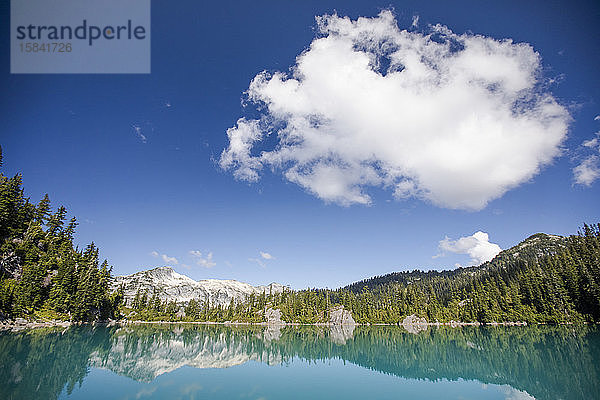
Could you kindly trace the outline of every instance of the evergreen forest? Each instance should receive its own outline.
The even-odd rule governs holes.
[[[478,266],[445,271],[424,271],[399,272],[364,280],[336,290],[327,289],[287,290],[279,294],[266,293],[249,296],[245,302],[215,305],[201,299],[193,300],[184,306],[183,311],[174,303],[161,302],[158,294],[138,291],[127,314],[134,319],[148,320],[236,322],[264,322],[267,308],[279,309],[285,322],[309,324],[328,322],[331,308],[340,304],[350,311],[356,323],[385,324],[400,324],[406,316],[415,315],[431,322],[448,322],[452,321],[489,323],[498,322],[567,323],[600,322],[600,225],[586,225],[578,234],[567,238],[544,234],[536,234],[514,247],[502,252],[491,261]]]
[[[563,323],[600,322],[600,224],[584,225],[576,235],[565,237],[537,233],[480,266],[443,271],[419,271],[397,272],[364,280],[338,289],[285,290],[281,293],[266,293],[250,296],[241,302],[232,302],[227,306],[211,304],[203,299],[194,299],[185,304],[162,301],[157,293],[138,292],[129,307],[125,307],[122,288],[111,288],[111,268],[105,260],[99,263],[99,250],[93,242],[81,249],[73,242],[77,221],[74,216],[67,221],[67,210],[61,206],[53,211],[48,194],[35,205],[25,196],[21,174],[7,178],[1,171],[2,155],[0,147],[0,318],[49,318],[76,321],[98,321],[126,317],[136,320],[199,321],[264,323],[267,309],[280,309],[283,321],[307,324],[328,322],[331,307],[342,305],[359,324],[399,324],[406,316],[415,315],[430,322],[494,322]]]
[[[73,243],[77,221],[74,216],[67,222],[67,210],[61,206],[53,211],[47,194],[36,204],[32,204],[24,192],[21,174],[8,178],[0,171],[0,315],[6,318],[23,317],[30,319],[59,319],[75,321],[88,321],[105,320],[116,317],[121,300],[119,292],[110,293],[111,268],[106,261],[99,263],[99,250],[92,242],[81,250]],[[0,147],[0,169],[2,165],[2,151]]]

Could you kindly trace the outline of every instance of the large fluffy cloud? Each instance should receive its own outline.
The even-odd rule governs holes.
[[[372,202],[366,187],[379,186],[392,190],[396,198],[419,197],[442,207],[478,210],[513,187],[529,180],[558,155],[570,118],[566,109],[540,87],[540,56],[527,44],[470,34],[456,34],[442,26],[431,27],[427,33],[399,29],[391,12],[383,11],[378,17],[353,20],[332,14],[317,18],[319,35],[297,59],[290,72],[261,73],[253,79],[247,92],[248,100],[263,111],[259,119],[241,118],[228,132],[229,144],[220,157],[220,167],[231,170],[238,179],[256,181],[263,166],[271,168],[325,201],[347,204]]]
[[[450,238],[446,237],[439,242],[439,248],[444,252],[451,252],[459,254],[466,254],[472,257],[470,261],[471,265],[478,265],[491,260],[502,250],[497,244],[489,242],[489,234],[479,231],[470,236],[462,237],[456,240],[451,240]]]

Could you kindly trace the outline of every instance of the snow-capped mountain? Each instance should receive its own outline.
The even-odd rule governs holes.
[[[142,292],[148,290],[148,296],[152,296],[155,290],[161,300],[174,301],[180,303],[186,303],[193,299],[201,301],[209,300],[212,305],[228,305],[232,299],[236,302],[242,301],[251,294],[259,295],[263,293],[281,293],[286,286],[276,283],[272,283],[265,286],[255,286],[234,280],[222,280],[212,279],[196,281],[184,275],[177,273],[170,267],[159,267],[149,270],[139,272],[129,275],[115,277],[111,286],[114,291],[122,286],[124,287],[125,301],[127,305],[131,304],[138,290]]]

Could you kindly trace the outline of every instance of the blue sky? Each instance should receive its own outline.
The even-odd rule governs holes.
[[[295,287],[338,287],[370,276],[410,269],[445,269],[480,261],[497,248],[507,248],[536,232],[572,234],[584,223],[599,222],[600,181],[593,178],[597,167],[599,120],[600,6],[596,1],[541,2],[356,2],[348,1],[176,3],[153,1],[151,75],[10,75],[9,70],[9,8],[5,1],[0,7],[2,38],[0,42],[0,140],[4,154],[3,174],[22,173],[27,194],[36,203],[47,192],[54,206],[64,205],[80,222],[76,240],[82,246],[94,240],[119,275],[166,264],[195,279],[236,279],[258,285],[275,281]],[[396,45],[405,45],[409,54],[421,54],[415,44],[428,36],[487,48],[464,55],[465,64],[452,63],[454,52],[437,60],[441,78],[455,82],[447,91],[457,99],[433,101],[434,95],[416,96],[417,78],[405,78],[412,68],[388,70],[383,57],[379,77],[372,71],[345,69],[342,59],[361,60],[344,46],[362,40],[359,34],[386,36],[397,23]],[[502,106],[511,111],[511,88],[531,84],[534,97],[518,111],[501,114]],[[295,101],[304,98],[318,122],[305,130]],[[292,135],[306,142],[313,132],[318,139],[310,149],[292,143],[285,154],[281,150],[283,136]],[[480,63],[484,84],[464,84],[463,76]],[[290,97],[275,78],[278,70],[300,90]],[[353,78],[334,88],[318,83],[346,72]],[[227,130],[252,149],[246,152],[231,148]],[[478,121],[474,130],[452,130],[454,121],[469,123],[471,115]],[[341,19],[368,17],[366,31]],[[327,28],[319,28],[314,17],[334,14]],[[315,37],[325,38],[326,50],[312,52]],[[554,109],[540,111],[543,97],[553,99]],[[253,87],[250,82],[263,71],[271,73]],[[392,23],[379,16],[381,10],[391,10]],[[404,77],[403,86],[394,86],[393,73]],[[313,64],[295,64],[303,52]],[[237,121],[258,121],[254,131]],[[410,130],[397,128],[414,116]],[[319,141],[328,135],[335,140],[328,146]],[[364,107],[353,113],[351,106],[365,101]],[[441,86],[425,87],[439,96]],[[252,143],[245,134],[263,135]],[[572,171],[580,166],[579,184]],[[305,74],[294,76],[290,66]],[[497,127],[499,135],[485,136]],[[369,156],[358,154],[368,146]],[[441,157],[433,152],[439,144]]]

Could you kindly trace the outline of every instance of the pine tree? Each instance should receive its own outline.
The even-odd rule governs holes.
[[[50,216],[50,200],[47,192],[42,199],[38,204],[35,211],[35,220],[41,225],[45,224]]]

